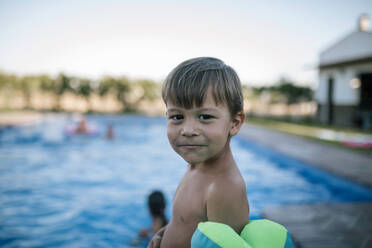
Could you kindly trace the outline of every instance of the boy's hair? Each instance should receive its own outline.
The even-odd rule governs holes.
[[[216,104],[224,103],[228,106],[231,115],[234,116],[239,112],[243,111],[243,97],[240,79],[234,69],[227,65],[222,61],[216,58],[208,57],[199,57],[184,61],[171,71],[165,80],[162,90],[162,97],[165,103],[170,102],[178,106],[189,109],[195,106],[200,107],[204,102],[208,90],[210,87]]]
[[[161,191],[156,190],[151,193],[148,198],[148,204],[150,212],[152,216],[164,216],[164,212],[166,205],[165,197]]]

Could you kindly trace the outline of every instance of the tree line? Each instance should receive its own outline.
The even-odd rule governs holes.
[[[60,73],[54,77],[45,74],[20,76],[13,74],[0,72],[0,91],[4,93],[15,92],[19,93],[25,101],[26,108],[31,106],[30,102],[35,93],[45,93],[53,96],[54,104],[52,110],[61,111],[61,98],[66,93],[71,93],[77,96],[84,98],[89,107],[91,96],[94,94],[100,97],[110,96],[115,98],[122,105],[122,111],[129,112],[137,112],[137,107],[140,102],[145,101],[151,102],[160,98],[161,93],[161,84],[152,80],[139,79],[133,80],[125,76],[114,77],[112,76],[104,76],[97,80],[80,77],[70,76],[64,73]],[[255,101],[265,101],[273,104],[278,103],[293,104],[312,101],[313,97],[313,90],[309,87],[298,85],[290,79],[282,78],[272,85],[268,86],[253,87],[247,85],[243,85],[243,91],[245,99]]]
[[[160,84],[152,80],[140,79],[132,80],[124,76],[117,77],[105,76],[97,80],[88,79],[88,78],[70,76],[60,72],[55,78],[45,74],[37,75],[18,76],[14,74],[0,73],[0,91],[7,93],[14,92],[22,93],[21,94],[26,103],[26,106],[30,107],[30,101],[35,93],[45,93],[52,94],[55,100],[53,110],[61,110],[61,97],[66,93],[71,93],[75,95],[83,97],[87,102],[89,107],[91,95],[95,94],[101,97],[108,95],[115,97],[117,101],[121,103],[123,111],[130,112],[136,112],[136,107],[140,101],[152,101],[156,99],[160,96]],[[130,97],[136,91],[136,98]]]
[[[267,86],[249,87],[243,87],[246,94],[244,94],[250,98],[264,98],[271,103],[284,103],[289,105],[291,104],[295,104],[303,102],[309,102],[313,100],[314,95],[314,91],[310,87],[306,86],[300,86],[290,79],[286,78],[280,78],[277,82],[272,85]]]

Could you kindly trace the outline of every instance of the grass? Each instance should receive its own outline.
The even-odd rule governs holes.
[[[330,132],[336,135],[347,135],[351,136],[360,135],[372,135],[372,131],[367,131],[355,129],[329,126],[312,124],[298,123],[294,123],[286,121],[275,120],[271,119],[255,117],[247,117],[247,122],[251,124],[260,126],[264,127],[281,132],[307,138],[317,142],[334,146],[347,150],[367,155],[372,156],[372,148],[357,148],[349,147],[344,145],[338,141],[334,140],[323,139],[319,137],[319,134],[322,133]]]

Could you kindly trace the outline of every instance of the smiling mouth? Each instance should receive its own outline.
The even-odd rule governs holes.
[[[190,150],[194,150],[199,149],[205,146],[206,145],[199,145],[189,144],[185,144],[183,145],[177,145],[180,147],[184,149]]]

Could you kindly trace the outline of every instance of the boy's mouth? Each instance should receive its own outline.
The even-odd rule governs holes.
[[[178,145],[178,147],[180,147],[184,149],[190,150],[194,150],[201,149],[199,148],[206,146],[204,145],[188,144],[181,144],[183,145]]]

